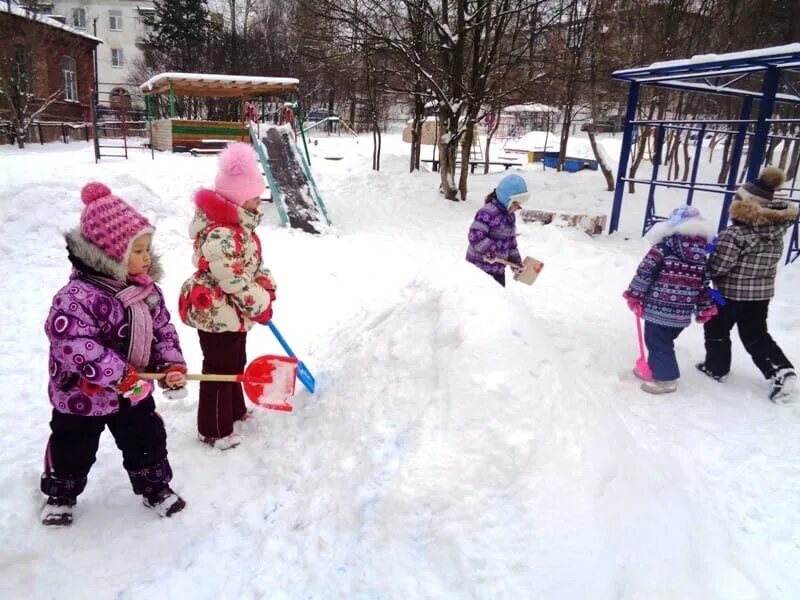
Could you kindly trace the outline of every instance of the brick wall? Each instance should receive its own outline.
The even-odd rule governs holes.
[[[92,40],[55,27],[5,12],[0,12],[0,58],[7,59],[14,57],[14,46],[21,45],[28,49],[31,54],[29,65],[32,71],[33,106],[38,106],[42,99],[65,87],[63,68],[64,57],[69,56],[75,60],[78,97],[77,101],[67,101],[62,92],[61,97],[36,118],[41,121],[80,122],[90,120],[91,94],[94,84],[94,69],[93,52],[96,42]],[[9,107],[5,98],[0,95],[0,120],[8,117]],[[53,128],[45,128],[54,130],[54,139],[60,139],[60,133]]]

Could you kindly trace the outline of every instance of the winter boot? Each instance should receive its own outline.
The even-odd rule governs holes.
[[[712,379],[718,382],[724,382],[727,378],[727,374],[723,375],[716,375],[711,372],[704,363],[697,363],[695,366],[699,371],[707,376]]]
[[[143,503],[146,507],[154,509],[159,516],[164,517],[170,517],[184,509],[186,505],[185,501],[172,490],[168,485],[157,492],[143,496]]]
[[[657,395],[675,392],[677,388],[677,380],[664,381],[655,380],[651,381],[646,381],[641,384],[641,389],[648,393]]]
[[[772,387],[769,396],[770,400],[776,403],[786,403],[791,402],[790,398],[793,392],[797,379],[796,372],[790,368],[780,369],[772,378],[771,383]]]
[[[239,435],[234,432],[227,436],[219,438],[208,437],[200,435],[197,435],[201,442],[221,451],[225,451],[234,448],[239,445],[241,440]]]
[[[41,512],[42,523],[47,526],[56,527],[62,527],[71,525],[73,521],[73,509],[76,503],[76,499],[49,496]]]

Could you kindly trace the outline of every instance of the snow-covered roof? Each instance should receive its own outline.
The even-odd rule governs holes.
[[[6,13],[23,18],[33,20],[48,26],[63,30],[75,35],[92,40],[98,43],[103,43],[101,39],[87,33],[78,29],[65,24],[57,20],[45,15],[39,14],[29,9],[23,8],[14,2],[10,2],[3,0],[0,3],[0,13]]]
[[[503,110],[503,112],[514,113],[523,113],[527,112],[534,113],[555,113],[559,112],[559,109],[555,107],[538,103],[527,103],[523,104],[507,106]]]
[[[295,78],[277,77],[265,77],[217,74],[167,72],[159,74],[140,85],[140,89],[147,95],[163,93],[172,89],[177,95],[188,96],[243,97],[251,97],[276,94],[285,94],[296,92],[299,86],[299,80]]]

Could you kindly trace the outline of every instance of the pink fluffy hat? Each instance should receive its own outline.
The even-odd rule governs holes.
[[[258,165],[258,157],[254,149],[248,143],[238,142],[228,146],[220,155],[217,174],[215,180],[215,191],[230,202],[238,206],[243,206],[246,201],[260,196],[264,191],[266,187],[263,176]]]
[[[127,268],[127,264],[133,243],[137,238],[154,232],[154,228],[146,218],[122,199],[112,194],[110,188],[100,182],[90,182],[81,189],[81,199],[85,205],[80,220],[80,234],[89,242],[98,248],[115,262]]]

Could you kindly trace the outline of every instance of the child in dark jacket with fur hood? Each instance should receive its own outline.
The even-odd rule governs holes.
[[[139,370],[164,373],[163,386],[172,391],[172,397],[185,397],[186,370],[177,335],[156,280],[161,272],[151,251],[153,228],[146,218],[100,183],[90,183],[83,188],[80,196],[85,205],[79,226],[66,235],[69,258],[74,267],[69,281],[55,296],[44,328],[50,341],[48,392],[53,409],[41,488],[48,498],[42,512],[42,523],[51,526],[70,526],[77,497],[84,490],[103,430],[107,425],[119,447],[134,493],[142,496],[145,505],[166,518],[183,509],[186,503],[170,488],[172,473],[167,456],[166,433],[152,396],[153,385],[139,377]]]
[[[778,168],[766,167],[756,180],[747,182],[738,190],[730,211],[732,224],[719,235],[709,260],[712,279],[725,300],[717,316],[704,325],[706,355],[705,361],[696,366],[700,371],[718,381],[723,381],[729,373],[731,364],[731,345],[730,332],[735,325],[745,348],[760,371],[771,383],[769,398],[776,402],[789,402],[797,378],[793,365],[768,333],[767,318],[770,301],[774,295],[777,266],[783,254],[785,233],[797,221],[798,207],[774,197],[774,192],[785,182],[785,174]]]
[[[682,206],[674,211],[669,219],[656,224],[646,236],[654,244],[639,266],[630,286],[623,294],[631,311],[645,320],[645,341],[648,351],[648,363],[652,372],[652,378],[634,369],[635,375],[643,380],[642,389],[648,393],[659,394],[675,392],[680,373],[674,349],[674,341],[691,322],[692,314],[696,313],[698,322],[703,323],[716,314],[716,307],[710,294],[706,247],[714,232],[713,227],[702,218],[698,210],[691,206]]]

